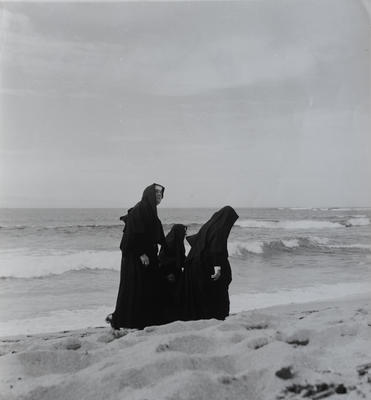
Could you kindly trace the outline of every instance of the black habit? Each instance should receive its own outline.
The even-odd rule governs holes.
[[[112,316],[111,326],[116,329],[121,327],[142,329],[146,326],[163,323],[162,309],[163,307],[160,287],[161,283],[161,276],[158,263],[158,244],[163,244],[165,239],[161,222],[157,214],[155,187],[160,185],[163,196],[164,189],[161,185],[153,184],[144,189],[141,201],[128,211],[128,215],[119,218],[125,222],[125,226],[120,246],[122,253],[120,284],[115,310]],[[145,254],[149,257],[149,266],[143,265],[139,257]]]
[[[181,224],[175,224],[166,236],[166,242],[165,246],[162,246],[159,256],[160,271],[162,272],[163,280],[164,309],[166,322],[171,322],[179,318],[176,306],[176,290],[178,286],[185,260],[185,253],[184,240],[186,232],[186,226]]]
[[[197,234],[186,238],[191,246],[191,249],[186,259],[181,283],[180,298],[181,319],[186,320],[208,319],[213,318],[224,320],[229,314],[229,296],[228,289],[232,279],[231,268],[228,259],[227,241],[230,231],[238,216],[234,209],[229,206],[225,206],[214,214],[201,228]],[[218,280],[213,281],[211,277],[214,273],[214,266],[221,266],[221,275]]]

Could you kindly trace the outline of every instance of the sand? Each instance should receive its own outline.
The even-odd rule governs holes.
[[[127,400],[192,399],[196,400],[225,399],[263,400],[280,399],[371,399],[371,316],[370,312],[371,296],[359,296],[341,300],[301,304],[293,304],[239,313],[231,316],[224,321],[208,320],[185,322],[178,321],[164,326],[149,327],[142,331],[123,330],[121,337],[115,339],[109,327],[94,327],[83,330],[0,338],[0,399],[35,400],[53,399],[100,400],[123,399]]]

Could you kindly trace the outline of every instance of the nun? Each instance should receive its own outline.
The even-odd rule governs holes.
[[[158,262],[158,244],[164,244],[165,240],[162,224],[157,213],[157,207],[160,203],[164,194],[164,187],[154,183],[144,190],[141,201],[128,211],[128,214],[120,218],[125,224],[123,235],[120,246],[122,254],[120,282],[115,311],[110,315],[105,320],[110,323],[113,329],[128,328],[142,329],[146,326],[160,324],[163,320],[161,298],[161,275]]]
[[[181,282],[179,303],[180,307],[180,319],[187,320],[209,319],[213,318],[224,320],[229,314],[230,305],[228,289],[232,279],[232,273],[228,258],[227,242],[231,229],[238,217],[236,212],[231,206],[225,206],[214,214],[200,229],[198,233],[192,236],[187,237],[187,240],[192,247],[186,259],[184,267],[184,271]]]
[[[185,259],[185,250],[184,241],[187,229],[185,225],[175,223],[165,238],[165,244],[161,249],[159,256],[159,262],[160,268],[163,278],[163,296],[164,294],[163,302],[164,306],[165,322],[172,322],[179,318],[176,306],[176,293],[184,265]]]

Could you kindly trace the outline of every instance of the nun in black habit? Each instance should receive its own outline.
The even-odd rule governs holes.
[[[166,236],[166,245],[162,247],[159,256],[159,263],[163,278],[164,309],[166,322],[171,322],[179,318],[176,308],[176,290],[178,286],[185,260],[185,252],[184,241],[187,229],[186,225],[179,224],[175,224]]]
[[[157,206],[163,197],[165,187],[153,183],[144,190],[141,201],[128,211],[127,215],[120,218],[125,222],[125,226],[120,246],[122,254],[120,282],[115,311],[108,319],[114,329],[118,329],[122,327],[142,329],[147,326],[163,323],[162,308],[163,310],[161,291],[161,275],[158,263],[158,244],[164,244],[164,234],[162,225],[157,214]]]
[[[180,298],[181,319],[186,320],[208,319],[213,318],[224,320],[229,314],[229,306],[230,306],[228,289],[232,279],[231,268],[228,259],[227,240],[233,225],[238,218],[237,214],[233,208],[229,206],[225,206],[214,214],[201,228],[197,234],[186,238],[191,246],[191,249],[186,259],[181,283]]]

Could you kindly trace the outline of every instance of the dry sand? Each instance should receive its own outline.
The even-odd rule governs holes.
[[[149,327],[142,331],[123,331],[121,338],[114,338],[108,327],[87,328],[83,330],[7,338],[0,338],[0,399],[55,400],[108,400],[119,399],[132,400],[188,399],[203,400],[233,399],[255,400],[288,399],[371,399],[371,316],[370,312],[371,296],[333,301],[279,306],[232,315],[225,321],[208,320],[188,322],[178,322],[158,327]]]

